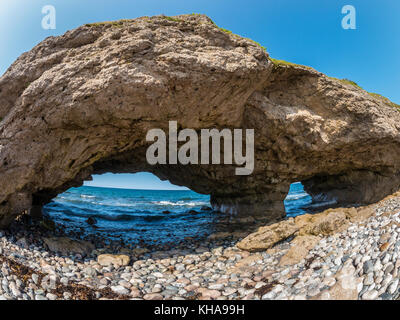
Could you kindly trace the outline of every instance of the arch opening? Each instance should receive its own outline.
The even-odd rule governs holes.
[[[43,215],[54,221],[60,232],[70,236],[103,244],[110,244],[118,242],[135,246],[142,244],[159,246],[174,245],[192,240],[201,240],[222,229],[228,215],[213,211],[210,204],[210,196],[197,193],[185,187],[179,187],[167,181],[162,181],[151,173],[140,172],[133,174],[110,174],[94,175],[92,181],[85,181],[83,186],[71,188],[55,197],[43,207]]]
[[[294,217],[300,215],[305,214],[313,204],[312,198],[304,189],[304,185],[300,182],[295,182],[290,185],[289,191],[284,201],[285,209],[287,217]]]
[[[133,174],[113,174],[109,173],[93,176],[93,180],[85,181],[83,186],[71,188],[55,197],[47,204],[43,208],[44,215],[56,223],[60,232],[72,237],[89,240],[101,244],[111,244],[117,242],[136,247],[138,244],[160,246],[176,245],[191,240],[197,241],[205,239],[218,232],[234,232],[240,230],[249,232],[253,229],[251,223],[240,226],[233,224],[228,214],[224,214],[213,210],[210,204],[210,196],[194,192],[188,188],[174,185],[168,181],[163,181],[151,173],[141,172]],[[305,191],[302,182],[291,183],[289,192],[284,202],[287,216],[292,217],[316,210],[324,206],[326,202],[313,202],[312,197]]]
[[[333,198],[328,197],[323,194],[310,194],[307,189],[304,182],[295,182],[290,185],[289,191],[284,201],[285,209],[287,217],[294,217],[308,213],[314,214],[325,210],[331,208],[335,208],[339,206],[348,205],[357,206],[357,203],[344,204],[340,202]]]

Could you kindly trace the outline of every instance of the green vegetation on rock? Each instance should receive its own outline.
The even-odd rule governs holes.
[[[129,22],[133,20],[127,19],[120,19],[122,20],[112,21],[108,21],[96,23],[91,23],[85,24],[85,26],[90,27],[104,26],[109,25],[117,27],[122,27],[125,22]]]
[[[366,92],[373,97],[396,109],[400,111],[400,105],[397,104],[391,101],[387,98],[381,95],[376,93],[372,93],[367,91],[360,86],[355,82],[351,80],[347,79],[340,79],[333,77],[327,77],[329,78],[340,82],[344,84],[351,85],[357,88]]]
[[[205,14],[196,13],[192,13],[189,15],[194,16],[204,16],[208,18],[212,24],[216,25],[214,21],[209,17],[204,15]]]
[[[361,87],[355,82],[351,80],[347,79],[341,79],[333,77],[327,77],[333,80],[339,81],[340,82],[344,84],[351,85],[358,88],[363,90],[363,88]]]
[[[267,48],[259,43],[249,38],[243,37],[239,35],[235,34],[231,31],[220,27],[218,27],[219,30],[230,35],[240,38],[245,39],[253,43],[261,48],[266,52],[267,50]]]
[[[283,60],[279,60],[272,58],[270,58],[274,65],[279,66],[297,67],[305,68],[310,69],[314,69],[311,67],[302,65],[289,62]]]
[[[342,81],[340,82],[345,83],[359,88],[362,89],[357,83],[351,80],[347,79],[342,79],[338,81]]]
[[[266,52],[267,52],[267,48],[264,46],[263,46],[259,43],[249,38],[245,38],[248,40],[252,42],[260,47]]]
[[[184,22],[184,20],[182,19],[176,18],[169,16],[164,16],[164,18],[170,21],[177,22]]]
[[[375,93],[368,92],[370,95],[377,99],[379,99],[383,101],[385,103],[399,110],[400,112],[400,105],[395,103],[391,101],[387,98],[379,94]]]

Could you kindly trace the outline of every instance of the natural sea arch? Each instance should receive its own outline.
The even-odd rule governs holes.
[[[85,181],[83,187],[70,189],[59,195],[41,209],[47,218],[52,219],[61,230],[65,230],[69,234],[97,241],[123,240],[127,243],[139,243],[143,241],[151,244],[182,243],[188,238],[204,239],[216,232],[232,233],[244,231],[251,232],[258,224],[246,219],[239,224],[228,215],[212,211],[210,207],[209,196],[196,193],[185,187],[178,187],[166,181],[162,181],[153,174],[142,172],[134,174],[112,174],[94,175],[92,181]],[[305,206],[311,204],[311,197],[305,192],[301,183],[293,183],[285,202],[287,216],[291,217],[305,213]]]
[[[271,59],[264,49],[252,41],[224,31],[204,15],[184,15],[169,19],[163,16],[147,17],[110,23],[89,24],[70,31],[59,37],[50,37],[19,57],[0,79],[0,229],[5,227],[26,210],[33,211],[71,187],[79,186],[93,174],[151,172],[160,178],[203,194],[210,194],[212,208],[239,217],[253,216],[271,222],[285,218],[284,202],[292,182],[301,181],[309,194],[315,199],[333,200],[341,204],[366,204],[378,201],[400,189],[400,115],[395,104],[380,96],[365,91],[349,82],[329,77],[311,68]],[[255,167],[250,176],[235,176],[236,166],[222,165],[149,165],[146,159],[146,135],[149,130],[158,128],[168,132],[168,121],[176,121],[182,129],[189,128],[198,131],[205,128],[254,129]]]

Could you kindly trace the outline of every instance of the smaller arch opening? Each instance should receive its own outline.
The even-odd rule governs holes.
[[[300,182],[295,182],[290,185],[289,192],[284,201],[285,208],[287,217],[293,217],[301,215],[306,213],[309,209],[313,202],[311,197],[304,189],[304,185]]]
[[[294,217],[308,213],[312,213],[310,214],[321,212],[327,209],[337,207],[339,204],[335,201],[319,197],[313,199],[311,195],[306,192],[304,186],[302,182],[295,182],[290,185],[289,193],[288,194],[284,201],[285,208],[287,217]]]

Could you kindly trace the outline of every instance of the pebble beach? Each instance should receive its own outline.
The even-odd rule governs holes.
[[[52,252],[44,239],[48,234],[40,230],[33,232],[21,222],[16,222],[9,231],[0,231],[0,300],[54,300],[133,299],[156,300],[168,299],[175,300],[242,300],[288,300],[327,299],[396,300],[400,294],[399,278],[400,264],[400,196],[396,195],[371,206],[375,213],[366,220],[351,224],[341,232],[321,238],[300,262],[290,265],[283,265],[281,261],[293,245],[290,239],[278,243],[271,249],[259,252],[250,252],[239,249],[236,245],[238,240],[231,237],[217,237],[180,244],[173,248],[156,251],[144,248],[118,248],[118,256],[115,252],[107,254],[107,249],[94,247],[91,252],[70,255]]]

